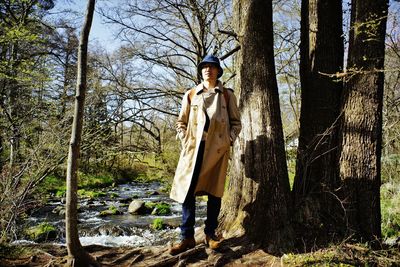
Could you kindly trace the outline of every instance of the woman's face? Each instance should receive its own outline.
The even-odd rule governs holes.
[[[210,82],[218,80],[217,79],[218,74],[219,70],[218,67],[213,64],[211,64],[207,63],[206,65],[205,63],[201,70],[202,74],[203,80],[206,81]]]

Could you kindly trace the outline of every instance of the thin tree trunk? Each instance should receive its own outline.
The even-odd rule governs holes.
[[[4,152],[3,145],[3,138],[0,134],[0,173],[1,173],[3,169],[4,163],[2,159],[3,159],[3,152],[4,154],[3,150]]]
[[[69,148],[67,174],[66,214],[66,241],[68,252],[68,262],[70,266],[81,266],[98,265],[90,256],[83,248],[79,240],[77,212],[77,179],[78,161],[80,153],[80,147],[82,130],[84,106],[86,90],[87,60],[87,55],[88,39],[94,12],[95,0],[88,0],[87,11],[81,34],[78,55],[78,72],[75,102],[74,117],[72,127],[71,139]]]
[[[348,80],[346,81],[343,99],[343,115],[341,119],[339,170],[343,185],[340,191],[346,213],[345,213],[348,225],[348,235],[355,234],[355,238],[364,241],[372,241],[381,238],[381,224],[380,201],[381,167],[382,121],[384,75],[382,71],[384,66],[386,20],[387,20],[388,0],[353,0],[351,14],[351,28],[349,44]]]
[[[67,53],[65,60],[64,72],[63,89],[61,97],[61,103],[60,118],[64,118],[65,116],[66,109],[67,105],[68,94],[67,90],[68,86],[68,82],[69,64],[70,64],[69,59],[69,54]]]
[[[10,136],[9,169],[13,170],[18,159],[19,149],[19,127],[16,121],[18,121],[18,110],[17,105],[18,93],[21,89],[16,81],[12,81],[7,85],[9,86],[8,95],[8,102],[9,106],[8,110],[9,118],[8,118],[11,125],[12,135]],[[18,62],[18,47],[16,44],[12,44],[10,51],[13,61]],[[11,70],[13,77],[17,77],[16,76],[14,68],[11,68]]]
[[[272,21],[272,2],[261,0],[238,0],[233,2],[236,22],[236,31],[240,37],[241,49],[238,55],[236,65],[237,70],[236,93],[239,93],[239,106],[242,118],[243,129],[234,147],[234,153],[231,165],[229,185],[223,203],[221,223],[220,228],[224,228],[226,237],[242,236],[251,242],[259,244],[271,252],[280,252],[292,246],[293,234],[290,226],[289,197],[289,183],[285,155],[282,126],[280,114],[279,100],[274,61]]]
[[[4,138],[4,133],[3,133],[1,134],[0,135],[0,173],[1,173],[5,164],[4,160],[2,159],[6,158],[4,155],[4,150],[5,152],[4,145],[5,145]],[[2,95],[5,90],[5,81],[1,79],[0,80],[0,95]],[[4,110],[4,100],[2,96],[0,99],[0,108]],[[1,54],[0,59],[1,61],[3,57],[3,56]],[[1,237],[0,239],[0,244],[1,242]],[[1,115],[4,116],[3,114]]]
[[[10,104],[8,113],[9,115],[9,119],[11,126],[12,133],[10,137],[9,160],[9,169],[13,171],[16,165],[19,160],[19,149],[20,131],[19,127],[21,126],[15,121],[18,121],[18,117],[17,110],[18,110],[15,103],[17,102],[16,100],[17,96],[15,95],[18,90],[18,87],[14,85],[15,86],[12,86],[9,98],[9,102]]]
[[[338,182],[337,173],[337,131],[336,122],[339,116],[340,100],[342,89],[342,82],[335,77],[329,76],[342,71],[343,66],[342,1],[303,0],[301,10],[301,34],[300,59],[301,99],[300,130],[298,151],[297,155],[296,172],[293,189],[294,202],[296,214],[297,232],[302,234],[302,240],[315,242],[316,238],[326,239],[326,234],[332,230],[336,220],[340,220],[341,216],[337,216],[337,208],[339,204],[335,196],[334,189]],[[323,242],[330,240],[319,240]],[[312,236],[307,235],[312,232]]]

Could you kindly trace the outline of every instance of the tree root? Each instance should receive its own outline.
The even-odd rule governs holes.
[[[195,248],[191,249],[186,251],[175,256],[171,256],[171,257],[159,262],[149,266],[154,267],[159,267],[170,266],[175,264],[181,262],[186,262],[189,257],[190,256],[199,255],[203,253],[205,253],[205,244],[194,247]]]
[[[116,266],[117,266],[123,262],[133,257],[134,256],[134,259],[130,262],[130,266],[133,262],[134,263],[143,258],[144,258],[144,255],[142,253],[138,253],[138,248],[127,253],[116,259],[109,264]],[[134,254],[139,254],[137,255],[135,256],[136,255]]]
[[[87,254],[84,250],[83,254],[78,257],[75,257],[67,256],[67,265],[66,263],[65,267],[80,267],[84,266],[91,267],[101,267],[100,263],[93,257],[88,253]]]

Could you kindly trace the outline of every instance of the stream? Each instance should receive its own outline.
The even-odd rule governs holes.
[[[163,245],[175,240],[179,238],[179,226],[181,218],[181,205],[173,201],[164,193],[159,193],[161,183],[153,182],[155,183],[133,183],[120,185],[113,188],[107,188],[102,191],[107,195],[93,199],[84,198],[80,198],[78,204],[78,227],[80,239],[82,245],[89,245],[94,244],[108,246],[140,246]],[[28,225],[37,225],[43,222],[49,223],[55,226],[58,231],[58,238],[52,242],[59,244],[65,244],[65,222],[64,213],[56,212],[65,206],[60,199],[56,199],[51,200],[44,206],[32,212],[31,216],[26,219]],[[133,215],[128,212],[128,206],[133,198],[146,202],[164,202],[171,205],[171,214],[167,216],[145,215]],[[205,219],[206,209],[206,202],[202,201],[198,198],[196,208],[196,227],[201,226]],[[170,229],[160,230],[154,230],[150,226],[155,218],[161,218],[163,222],[170,226]],[[104,217],[99,216],[100,212],[107,209],[111,206],[114,206],[124,213],[120,215],[112,215]],[[16,243],[29,242],[25,240],[20,240]]]

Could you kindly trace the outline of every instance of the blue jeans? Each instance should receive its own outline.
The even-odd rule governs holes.
[[[194,191],[196,187],[199,174],[200,174],[201,166],[204,152],[204,148],[205,142],[201,141],[196,162],[190,187],[187,195],[185,200],[182,205],[182,214],[181,235],[182,239],[194,237],[195,213],[195,198]],[[205,222],[205,228],[204,232],[207,235],[213,236],[218,225],[218,217],[220,212],[221,204],[221,198],[210,195],[208,195],[207,208],[207,219]]]

